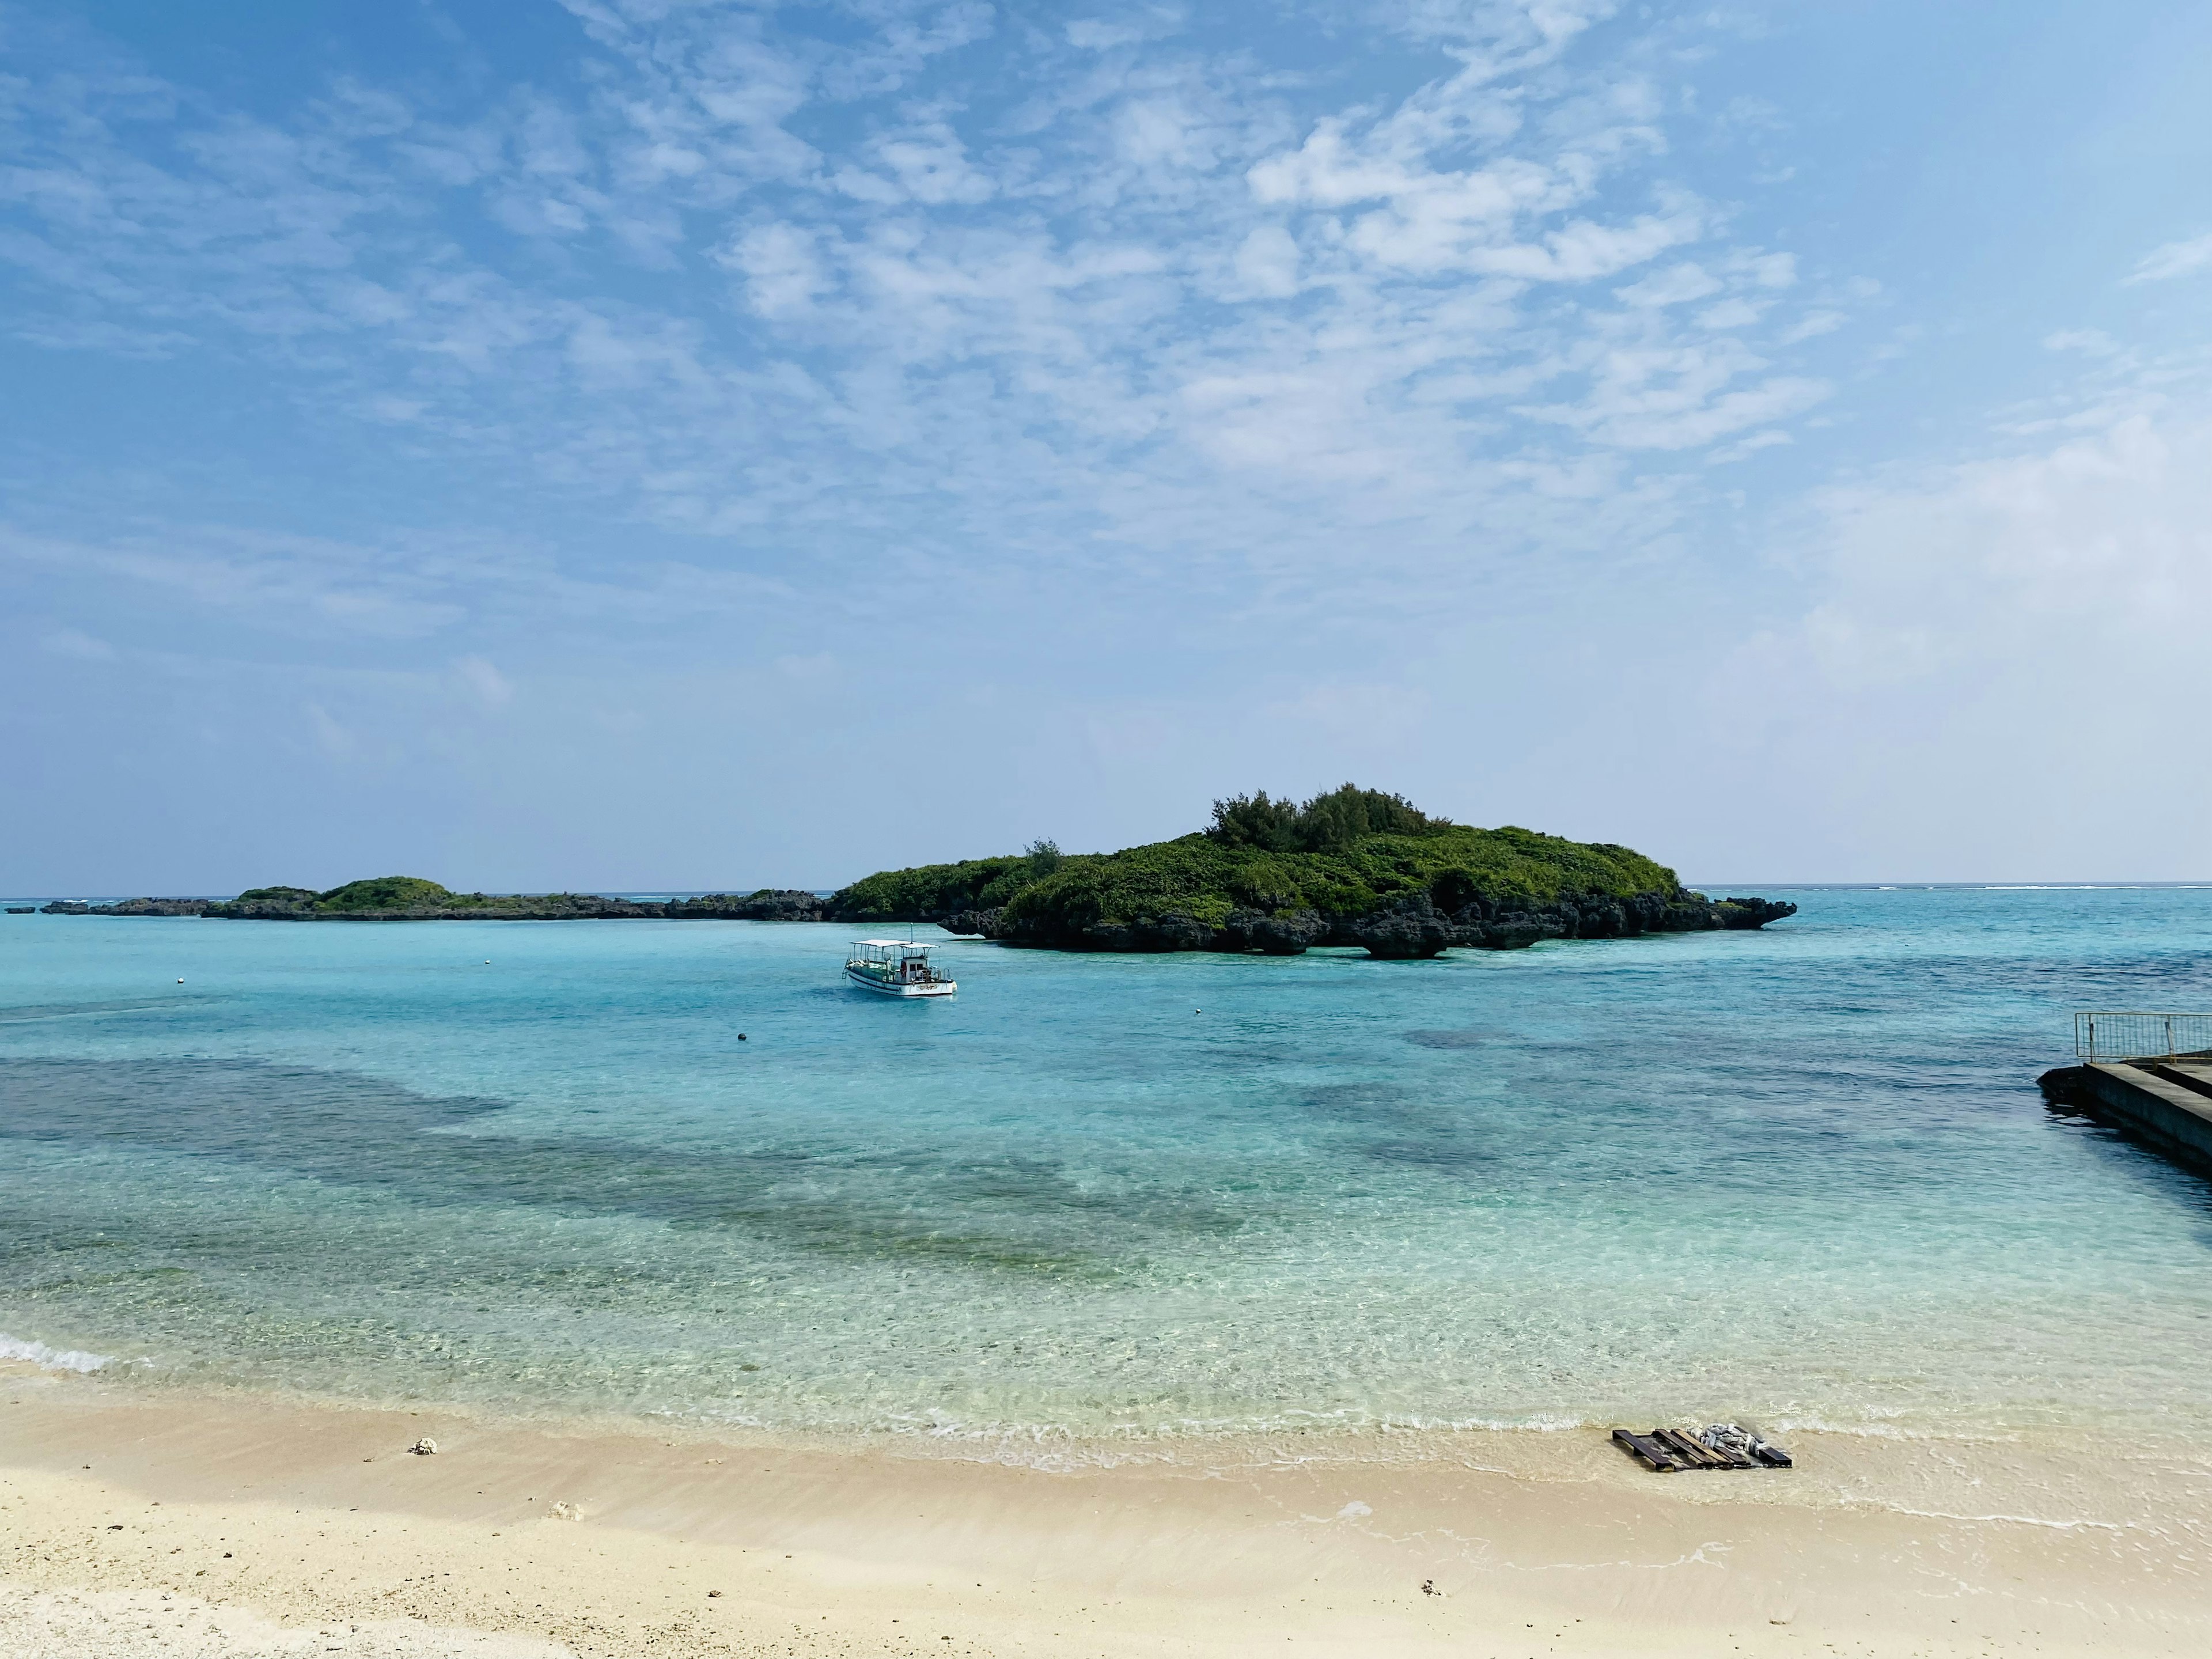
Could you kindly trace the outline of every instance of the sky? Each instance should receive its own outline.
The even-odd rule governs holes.
[[[1037,836],[1090,851],[1188,832],[1224,793],[1381,787],[1453,818],[1632,844],[1698,881],[2212,879],[2212,7],[2148,1],[1635,4],[1590,0],[1224,0],[1214,5],[668,0],[0,0],[0,891],[208,894],[403,872],[484,890],[832,887],[877,868],[1014,849]]]

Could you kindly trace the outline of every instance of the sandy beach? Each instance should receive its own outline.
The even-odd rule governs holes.
[[[755,1435],[710,1439],[267,1401],[160,1396],[17,1367],[0,1391],[0,1647],[17,1655],[286,1654],[547,1656],[641,1654],[1213,1655],[1304,1650],[1419,1655],[2200,1653],[2212,1644],[2203,1471],[2148,1458],[2124,1469],[1997,1445],[1975,1452],[1850,1437],[1796,1436],[1801,1468],[1787,1474],[1653,1476],[1638,1471],[1595,1432],[1467,1434],[1405,1457],[1389,1445],[1188,1444],[1113,1466],[1049,1470],[885,1442],[804,1445]]]

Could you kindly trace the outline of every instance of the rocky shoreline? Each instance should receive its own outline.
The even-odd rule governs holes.
[[[1617,897],[1565,898],[1537,908],[1508,908],[1492,901],[1472,899],[1455,911],[1441,910],[1430,895],[1408,895],[1367,914],[1326,918],[1313,909],[1274,914],[1233,909],[1218,927],[1175,913],[1121,923],[1093,923],[1073,929],[1038,918],[1009,918],[1004,909],[960,911],[935,920],[949,932],[1033,948],[1108,951],[1205,951],[1290,956],[1314,947],[1362,947],[1377,959],[1429,959],[1453,947],[1502,950],[1525,948],[1545,939],[1629,938],[1652,933],[1753,930],[1796,913],[1796,903],[1748,896],[1713,901],[1686,889]]]

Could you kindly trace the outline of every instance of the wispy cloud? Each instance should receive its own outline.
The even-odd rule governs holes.
[[[113,661],[118,654],[114,647],[107,641],[73,628],[64,627],[55,629],[45,635],[41,642],[45,649],[54,655],[84,661],[104,662]]]
[[[824,574],[896,530],[915,557],[960,547],[963,567],[1071,556],[1095,533],[1176,560],[1199,547],[1308,578],[1374,560],[1375,513],[1356,493],[1390,481],[1393,561],[1449,581],[1473,536],[1501,556],[1552,516],[1528,480],[1569,463],[1563,442],[1658,459],[1792,418],[1819,391],[1773,356],[1820,328],[1785,302],[1789,258],[1732,244],[1723,219],[1668,172],[1665,98],[1641,70],[1556,79],[1554,66],[1610,9],[1568,3],[1425,5],[1397,22],[1441,54],[1433,74],[1352,106],[1253,56],[1198,49],[1174,10],[1140,8],[1048,33],[1008,30],[987,6],[882,4],[853,11],[854,41],[836,50],[755,9],[574,0],[579,70],[459,106],[427,88],[335,82],[283,117],[248,116],[114,61],[31,63],[15,107],[3,256],[18,272],[20,337],[121,352],[212,349],[258,356],[331,413],[346,409],[672,532],[719,539],[753,569]],[[1599,305],[1578,325],[1547,297],[1595,283],[1644,318],[1632,345]],[[434,626],[441,600],[388,598],[392,629]],[[222,590],[222,562],[199,566],[192,592]],[[1716,328],[1771,341],[1714,346]]]
[[[2125,281],[2130,283],[2163,281],[2212,270],[2212,232],[2198,237],[2166,243],[2143,257]]]

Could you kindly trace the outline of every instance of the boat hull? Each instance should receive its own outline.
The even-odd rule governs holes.
[[[949,996],[956,993],[957,984],[951,981],[907,983],[885,983],[855,971],[848,965],[846,971],[848,980],[876,994],[897,998],[909,998]]]

